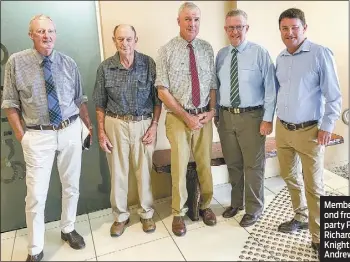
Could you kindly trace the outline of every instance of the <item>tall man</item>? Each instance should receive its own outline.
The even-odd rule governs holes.
[[[341,103],[341,96],[334,58],[332,52],[327,48],[309,41],[305,35],[307,27],[303,10],[292,8],[283,12],[279,18],[279,27],[281,34],[281,38],[286,47],[277,57],[276,68],[277,77],[280,87],[277,100],[277,110],[276,137],[277,153],[282,176],[287,184],[295,214],[292,220],[281,224],[277,230],[284,232],[293,232],[299,229],[308,229],[312,235],[312,247],[318,251],[320,239],[320,196],[324,195],[323,170],[325,145],[329,142],[335,122],[340,117]],[[302,164],[303,175],[297,173],[298,155]]]
[[[93,97],[96,107],[98,126],[98,136],[101,149],[106,152],[111,178],[111,191],[110,200],[115,220],[110,229],[111,236],[116,237],[122,235],[129,221],[129,212],[127,206],[129,164],[130,160],[135,172],[141,208],[138,211],[145,232],[152,232],[157,228],[152,218],[154,213],[150,173],[152,169],[152,158],[156,142],[157,125],[161,110],[161,102],[157,97],[156,90],[154,84],[156,72],[155,62],[152,58],[136,51],[135,47],[138,40],[134,27],[129,25],[117,25],[114,30],[112,38],[117,49],[116,54],[102,62],[98,69]]]
[[[201,194],[200,214],[203,218],[204,223],[211,226],[216,224],[216,216],[209,207],[213,194],[213,186],[211,170],[212,126],[212,119],[215,113],[216,87],[213,50],[209,43],[196,37],[199,31],[200,23],[200,10],[196,5],[190,2],[185,2],[179,9],[177,21],[180,28],[180,35],[172,39],[160,49],[157,64],[157,77],[156,81],[159,97],[165,105],[167,110],[166,121],[166,134],[171,146],[172,205],[173,213],[172,232],[179,237],[186,233],[186,227],[183,217],[189,209],[184,206],[188,196],[186,186],[186,172],[191,150],[196,162]]]
[[[91,125],[86,104],[87,98],[83,93],[78,68],[73,59],[53,49],[56,39],[56,28],[50,17],[43,15],[36,15],[29,23],[29,36],[33,41],[35,47],[13,54],[9,59],[5,68],[4,90],[2,108],[4,108],[10,124],[14,131],[16,138],[21,143],[26,164],[26,175],[27,195],[25,199],[26,205],[26,221],[29,234],[28,254],[27,261],[39,261],[43,258],[44,236],[45,229],[44,212],[52,167],[56,152],[59,175],[62,185],[61,238],[69,243],[72,248],[79,249],[85,247],[84,239],[74,230],[74,226],[79,195],[79,183],[81,168],[82,143],[81,138],[82,123],[79,119],[79,113],[86,126],[90,127],[91,134]],[[21,116],[27,128],[24,129],[21,124]]]
[[[265,139],[272,131],[273,127],[272,123],[275,109],[277,92],[274,65],[266,49],[257,44],[247,41],[246,36],[249,29],[247,22],[247,14],[243,11],[235,8],[227,13],[224,28],[231,44],[219,51],[216,60],[216,70],[218,81],[218,104],[220,108],[219,116],[215,117],[215,123],[217,124],[224,157],[228,168],[231,185],[231,206],[226,209],[222,216],[226,218],[235,216],[245,203],[246,213],[240,222],[241,227],[253,226],[263,211],[264,205],[264,181],[265,159]],[[242,199],[245,191],[245,201]]]

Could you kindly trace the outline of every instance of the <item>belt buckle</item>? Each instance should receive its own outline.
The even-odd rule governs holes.
[[[199,111],[198,108],[196,108],[194,109],[195,115],[197,115]]]
[[[288,130],[289,129],[290,131],[294,131],[297,130],[296,125],[292,123],[287,123],[286,125]]]

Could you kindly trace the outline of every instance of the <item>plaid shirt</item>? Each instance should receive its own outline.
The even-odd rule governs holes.
[[[36,49],[28,49],[11,55],[5,67],[4,86],[2,108],[16,108],[21,111],[24,121],[27,126],[42,125],[48,125],[50,124],[45,83],[43,69],[43,57]],[[79,114],[79,108],[82,103],[87,101],[87,97],[83,93],[80,74],[76,64],[73,59],[59,52],[54,50],[48,58],[52,61],[51,70],[59,101],[59,104],[63,119],[66,119],[75,114]]]
[[[188,42],[181,37],[177,36],[171,40],[159,50],[159,55],[157,59],[157,78],[155,82],[156,87],[161,86],[169,89],[169,91],[180,104],[186,109],[194,109],[195,107],[192,102],[192,86],[190,69],[189,64],[189,53]],[[194,51],[200,85],[200,100],[201,102],[198,108],[208,105],[210,99],[209,94],[211,89],[217,89],[216,77],[214,63],[214,53],[210,44],[203,40],[196,38],[191,42]]]
[[[151,57],[135,51],[134,56],[134,61],[133,66],[129,69],[125,69],[123,65],[121,64],[118,52],[113,56],[107,59],[101,63],[97,71],[97,75],[93,95],[93,100],[97,106],[113,113],[120,115],[130,115],[139,116],[153,113],[153,106],[162,104],[158,97],[154,84],[156,74],[154,61]]]

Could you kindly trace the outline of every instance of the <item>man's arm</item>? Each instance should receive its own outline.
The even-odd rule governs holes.
[[[324,48],[321,52],[319,59],[320,75],[320,85],[321,91],[325,99],[325,110],[324,115],[321,121],[321,125],[320,129],[318,133],[318,144],[325,145],[329,143],[331,136],[331,134],[334,128],[335,122],[340,117],[342,100],[339,84],[339,81],[336,69],[336,64],[332,52],[328,48]]]
[[[24,130],[21,122],[20,115],[17,109],[15,108],[5,108],[5,113],[8,119],[9,123],[15,134],[16,139],[17,139],[20,143],[22,139],[24,134]]]
[[[96,107],[96,111],[98,130],[98,136],[99,144],[102,150],[108,153],[111,153],[111,150],[113,147],[105,132],[105,127],[104,123],[105,117],[105,111],[104,109],[97,106]]]
[[[79,109],[80,113],[80,117],[86,126],[89,130],[91,138],[90,141],[90,146],[92,143],[92,126],[91,121],[89,117],[87,103],[85,102],[81,104]]]

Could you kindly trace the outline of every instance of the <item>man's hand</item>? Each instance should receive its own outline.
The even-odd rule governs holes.
[[[199,122],[205,117],[202,114],[201,118],[199,117],[201,114],[198,115],[189,115],[184,121],[188,127],[189,129],[194,130],[198,130],[202,128],[203,126],[203,124]]]
[[[318,132],[318,136],[317,140],[318,144],[323,145],[327,145],[330,141],[331,137],[331,133],[323,130],[319,130]]]
[[[200,123],[204,125],[205,124],[212,120],[212,119],[214,116],[214,111],[212,110],[208,111],[210,112],[205,112],[198,115],[198,116],[201,120],[200,119]]]
[[[93,128],[92,127],[93,126],[89,127],[90,141],[90,147],[92,144],[93,130]]]
[[[22,129],[22,132],[15,132],[15,136],[17,140],[21,143],[25,132],[24,133]]]
[[[272,122],[262,121],[260,125],[260,134],[266,136],[272,133],[273,127],[273,126]]]
[[[154,123],[153,122],[147,130],[142,139],[142,143],[146,145],[152,144],[156,139],[157,133],[157,124]]]
[[[111,153],[111,150],[113,147],[107,136],[104,132],[100,132],[98,135],[99,144],[101,148],[104,152]]]

